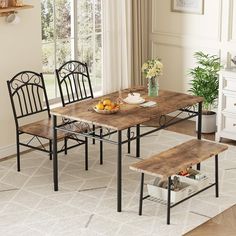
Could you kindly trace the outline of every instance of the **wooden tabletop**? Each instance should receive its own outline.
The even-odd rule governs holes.
[[[143,98],[147,101],[153,101],[157,102],[157,106],[153,107],[149,107],[145,108],[138,105],[131,105],[127,104],[121,105],[121,108],[119,112],[114,114],[109,115],[99,114],[92,110],[92,109],[97,103],[101,98],[108,97],[114,101],[118,98],[118,92],[113,93],[102,97],[81,102],[71,104],[64,107],[56,108],[51,111],[51,114],[57,116],[85,122],[104,127],[109,128],[116,130],[123,130],[130,127],[149,121],[162,115],[165,115],[185,107],[191,106],[203,101],[203,98],[182,93],[173,92],[169,91],[160,91],[158,97],[148,97],[147,92],[143,86],[132,90],[140,93]],[[130,90],[128,89],[122,91],[122,97],[126,98]]]
[[[208,141],[194,139],[176,146],[166,151],[164,151],[159,154],[153,156],[148,159],[141,161],[130,166],[130,169],[143,173],[151,175],[158,177],[169,177],[176,174],[181,171],[186,169],[205,160],[222,152],[229,148],[225,145],[215,143]]]
[[[228,209],[219,214],[213,218],[204,223],[191,231],[183,235],[186,236],[235,236],[236,234],[236,223],[235,225],[236,219],[236,204]]]

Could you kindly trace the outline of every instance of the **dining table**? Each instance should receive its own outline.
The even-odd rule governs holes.
[[[124,144],[135,142],[136,146],[136,157],[139,158],[141,151],[141,138],[183,121],[197,117],[197,138],[201,140],[202,114],[202,108],[203,98],[179,92],[160,90],[158,96],[149,98],[147,89],[144,87],[137,87],[135,88],[130,88],[104,95],[104,96],[70,104],[64,107],[52,108],[51,113],[53,121],[53,172],[54,190],[59,191],[58,174],[57,139],[57,134],[59,130],[67,133],[77,135],[81,137],[93,139],[108,143],[112,145],[116,145],[117,159],[116,164],[117,174],[117,212],[122,212],[122,148]],[[119,97],[119,102],[121,102],[119,111],[116,113],[107,115],[98,113],[93,109],[97,102],[105,98],[109,98],[113,101],[116,101]],[[146,102],[150,101],[155,102],[150,106],[145,107],[140,104],[128,104],[121,101],[120,96],[125,99],[131,91],[138,93]],[[93,132],[92,126],[96,126],[97,128],[106,130],[102,136]],[[148,129],[140,129],[151,121],[155,121],[156,125],[147,130]],[[78,133],[74,127],[79,125],[85,127],[84,132]],[[59,118],[65,121],[61,125],[58,121]],[[126,131],[127,133],[126,137],[122,136],[122,132]],[[135,133],[130,134],[130,129],[135,129]],[[112,134],[117,135],[111,138]],[[198,165],[198,169],[200,169],[200,165]]]

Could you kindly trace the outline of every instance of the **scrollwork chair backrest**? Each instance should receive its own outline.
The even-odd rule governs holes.
[[[93,98],[93,93],[90,78],[87,64],[77,61],[69,61],[64,64],[58,69],[56,69],[56,74],[59,87],[62,104],[64,106],[68,104],[84,100],[91,98]]]
[[[18,125],[18,120],[25,117],[43,112],[47,112],[50,118],[50,111],[48,99],[44,82],[43,75],[32,71],[24,71],[15,75],[12,79],[7,81],[8,88],[12,107],[15,120],[17,127]]]

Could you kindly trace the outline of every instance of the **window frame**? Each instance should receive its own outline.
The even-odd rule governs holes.
[[[77,22],[78,16],[78,0],[71,0],[71,34],[69,38],[58,39],[56,33],[56,4],[55,0],[51,0],[53,5],[53,40],[51,41],[45,41],[44,43],[42,39],[42,51],[43,49],[43,45],[51,43],[53,43],[53,56],[54,60],[53,69],[52,75],[54,76],[54,91],[55,97],[53,98],[49,98],[49,103],[50,105],[55,104],[57,104],[61,102],[61,100],[56,77],[55,70],[61,66],[62,65],[57,65],[57,58],[58,60],[57,51],[57,43],[60,41],[66,41],[68,40],[71,44],[71,60],[78,60],[78,53],[79,55],[78,46],[78,20]],[[92,71],[94,72],[92,76],[91,77],[92,83],[96,84],[96,76],[95,72],[96,62],[96,39],[97,35],[101,35],[101,47],[103,47],[102,32],[102,23],[101,26],[101,30],[100,32],[96,32],[96,28],[95,7],[95,1],[97,0],[92,0],[93,6],[93,31],[92,36],[91,34],[93,44],[91,48],[93,55],[92,62],[93,60]],[[101,89],[98,91],[94,91],[94,96],[96,97],[101,95],[102,93],[102,89],[103,85],[101,80]],[[101,22],[103,18],[102,13],[102,3],[101,6]],[[102,52],[101,54],[101,71],[102,73]],[[45,78],[45,75],[49,75],[49,73],[43,72]],[[102,74],[101,73],[101,78],[102,78]]]

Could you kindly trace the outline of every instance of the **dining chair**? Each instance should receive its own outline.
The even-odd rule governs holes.
[[[80,102],[85,100],[94,98],[93,91],[87,64],[76,60],[72,60],[65,63],[58,69],[56,69],[56,75],[60,93],[62,104],[64,106],[77,102]],[[101,127],[95,127],[93,124],[92,131],[93,136],[95,136],[95,130],[98,128],[100,133],[99,135],[101,140],[103,135],[103,131]],[[103,165],[103,143],[104,142],[100,141],[100,164]],[[93,139],[93,144],[95,144],[95,139]]]
[[[31,71],[22,71],[15,75],[12,79],[7,81],[7,84],[11,103],[15,122],[16,132],[17,161],[17,170],[20,171],[20,146],[34,149],[49,153],[50,159],[51,161],[52,157],[52,150],[53,130],[53,126],[50,113],[50,109],[47,95],[44,80],[42,73],[38,73]],[[79,145],[85,144],[85,170],[88,166],[88,148],[87,139],[83,140],[79,140],[79,143],[74,144],[69,147],[65,145],[57,152],[68,151],[66,150]],[[65,133],[61,131],[58,131],[58,140],[66,140],[73,137],[69,136]],[[27,135],[28,141],[25,140],[26,137],[20,138],[24,135]],[[35,142],[36,140],[37,144]]]

